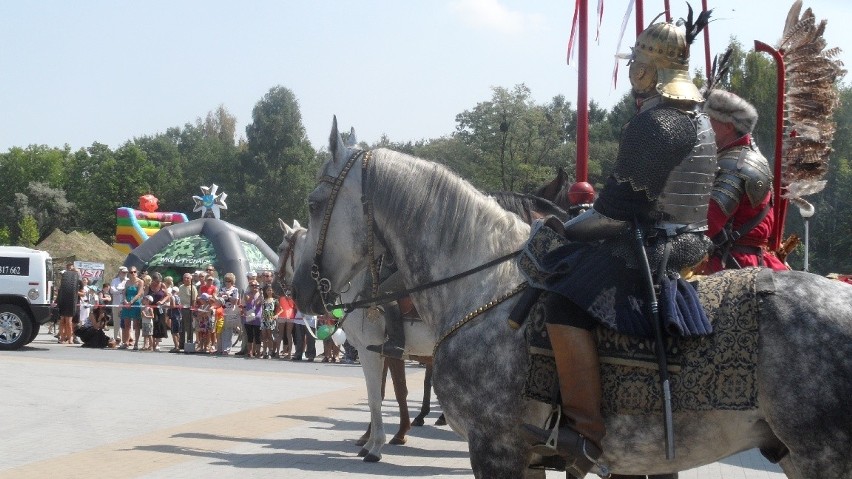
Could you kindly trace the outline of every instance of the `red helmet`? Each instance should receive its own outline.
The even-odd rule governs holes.
[[[574,206],[593,203],[595,198],[595,191],[593,186],[587,182],[575,182],[569,189],[567,195],[569,203]]]

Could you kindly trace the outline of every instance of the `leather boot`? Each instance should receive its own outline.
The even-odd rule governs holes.
[[[395,359],[401,359],[404,353],[405,345],[404,323],[401,317],[400,310],[396,303],[392,303],[384,305],[384,315],[387,338],[386,342],[380,345],[369,345],[365,348],[370,351],[377,352],[383,356]]]
[[[601,410],[602,392],[599,361],[596,344],[592,331],[576,327],[557,324],[546,324],[547,329],[554,352],[562,399],[562,413],[567,419],[568,426],[559,428],[556,445],[546,444],[552,431],[524,424],[523,430],[527,439],[533,446],[533,451],[543,456],[560,455],[569,462],[565,471],[577,477],[583,477],[595,464],[602,452],[601,441],[606,433]]]

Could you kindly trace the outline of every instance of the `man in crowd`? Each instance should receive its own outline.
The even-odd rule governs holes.
[[[117,343],[121,343],[121,323],[120,314],[122,301],[124,300],[125,288],[128,276],[128,268],[122,265],[118,271],[118,273],[112,280],[110,284],[110,291],[111,297],[113,325],[113,338]]]

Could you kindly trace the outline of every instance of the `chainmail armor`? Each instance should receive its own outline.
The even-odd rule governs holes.
[[[772,185],[773,176],[768,163],[756,147],[750,146],[743,146],[730,149],[722,153],[718,160],[719,169],[711,194],[711,198],[727,216],[732,215],[737,208],[743,196],[747,196],[752,207],[759,205],[769,192]]]

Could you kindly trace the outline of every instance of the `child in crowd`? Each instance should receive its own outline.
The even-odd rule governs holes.
[[[206,353],[210,344],[210,334],[212,322],[211,319],[211,307],[210,302],[211,296],[207,293],[202,293],[199,295],[198,308],[198,323],[196,331],[197,335],[198,347],[197,351]]]
[[[295,305],[287,291],[278,298],[279,308],[279,313],[277,317],[277,334],[273,334],[275,343],[274,348],[273,357],[279,358],[289,359],[293,348],[293,319],[295,316]]]
[[[279,304],[274,296],[274,292],[272,286],[267,285],[263,291],[264,297],[262,311],[261,333],[262,351],[262,357],[267,360],[273,350],[273,332],[277,327],[277,318],[279,311]]]
[[[210,353],[219,353],[221,350],[221,337],[224,330],[225,319],[224,318],[224,298],[217,296],[211,296],[210,302],[211,304],[211,321],[212,319]]]
[[[169,352],[180,352],[180,335],[183,330],[181,310],[181,301],[178,287],[173,287],[169,304],[170,331],[171,330],[174,347]],[[168,280],[171,277],[167,277]]]
[[[143,347],[141,348],[143,351],[148,350],[153,351],[153,332],[154,312],[151,304],[153,301],[153,297],[149,295],[143,298],[141,316],[142,316],[141,325],[141,331],[143,338]]]

